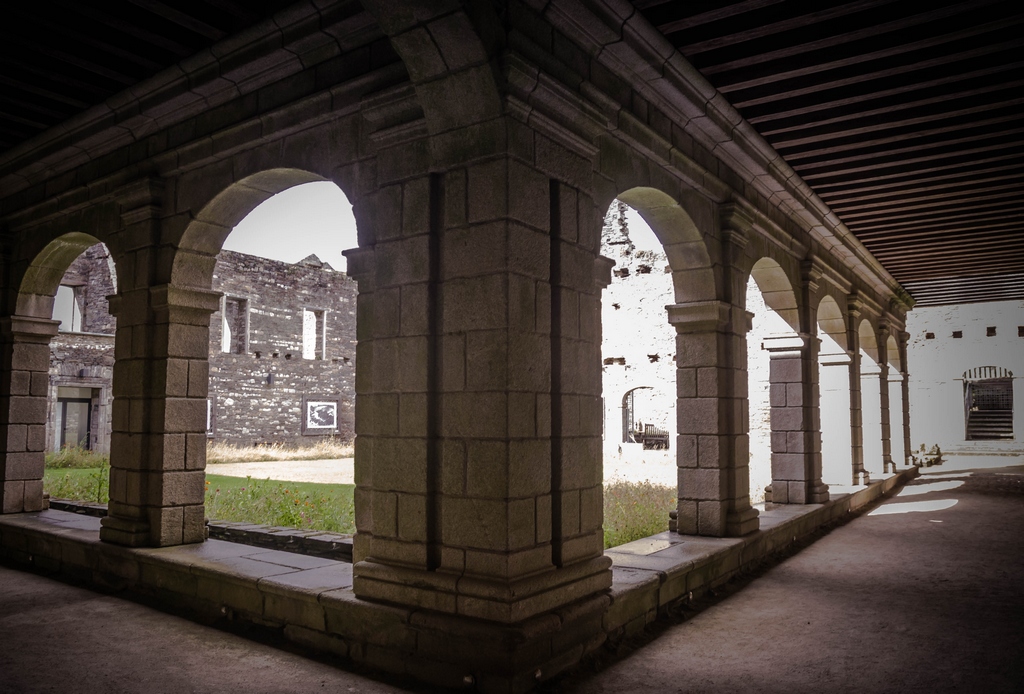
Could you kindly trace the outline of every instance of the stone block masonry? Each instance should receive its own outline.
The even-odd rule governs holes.
[[[327,435],[351,440],[354,430],[355,318],[355,281],[313,256],[294,264],[223,250],[218,256],[214,274],[214,290],[224,293],[220,309],[211,316],[209,354],[209,435],[213,440],[240,445],[272,443],[306,446]],[[60,332],[51,342],[47,442],[48,451],[61,447],[55,419],[59,387],[93,388],[96,414],[90,444],[91,450],[109,451],[115,321],[108,311],[106,297],[114,293],[115,278],[104,245],[92,246],[70,265],[60,284],[73,288],[82,318],[73,331]],[[206,389],[206,371],[172,363],[167,374],[169,385],[185,392]],[[309,402],[337,403],[337,411],[332,418],[306,426],[304,407]]]
[[[293,264],[227,251],[220,251],[214,273],[214,289],[224,294],[220,309],[211,316],[209,397],[211,404],[211,436],[215,441],[244,445],[267,443],[308,444],[325,434],[351,439],[354,425],[354,386],[356,349],[355,282],[314,257]],[[303,401],[338,401],[337,427],[307,427]],[[225,320],[225,310],[233,303],[240,308],[244,318],[233,322],[248,331],[244,339],[224,340],[224,329],[232,330],[231,321]]]

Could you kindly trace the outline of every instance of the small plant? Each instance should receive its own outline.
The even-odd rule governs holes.
[[[914,466],[922,467],[929,467],[935,465],[941,465],[944,461],[940,447],[936,444],[932,445],[931,448],[927,448],[925,444],[921,444],[918,450],[910,454],[911,462]]]

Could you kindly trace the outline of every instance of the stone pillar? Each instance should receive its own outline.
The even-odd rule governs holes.
[[[883,473],[895,472],[895,464],[892,459],[891,450],[891,418],[889,403],[889,370],[887,345],[889,333],[888,326],[883,326],[876,334],[876,339],[878,346],[879,363],[880,414],[881,442],[883,465]]]
[[[908,357],[908,344],[910,336],[909,332],[901,331],[898,336],[898,346],[902,378],[901,389],[902,424],[902,433],[904,444],[904,466],[909,466],[912,451],[911,444],[911,426]]]
[[[59,321],[40,318],[14,316],[0,320],[0,358],[3,368],[0,378],[0,490],[0,513],[13,513],[42,510],[43,506],[43,481],[47,412],[47,395],[49,383],[50,340],[57,332]]]
[[[797,336],[765,340],[765,348],[770,354],[770,381],[772,476],[771,503],[788,504],[823,503],[829,499],[828,488],[822,481],[822,470],[818,370],[818,356],[820,340],[805,332]]]
[[[511,157],[500,156],[440,174],[409,177],[366,196],[361,213],[375,220],[373,244],[348,253],[350,274],[359,282],[357,385],[355,592],[358,596],[503,623],[516,622],[602,591],[611,585],[610,561],[603,556],[601,455],[600,288],[610,272],[597,254],[600,220],[588,196]]]
[[[850,361],[849,366],[850,400],[851,456],[852,466],[852,485],[860,484],[865,473],[864,460],[861,384],[861,370],[862,362],[859,331],[860,301],[855,294],[850,294],[847,303],[847,340],[849,347]]]
[[[198,542],[205,540],[204,504],[210,315],[219,307],[219,292],[162,286],[123,291],[109,300],[110,312],[117,320],[113,385],[114,396],[110,464],[110,500],[107,516],[102,519],[101,540],[129,546],[164,546]]]
[[[758,513],[749,503],[749,454],[747,405],[746,334],[750,329],[752,316],[742,308],[725,302],[710,301],[668,306],[668,320],[677,330],[677,463],[679,470],[679,495],[677,511],[677,531],[682,534],[717,536],[741,536],[759,529]]]

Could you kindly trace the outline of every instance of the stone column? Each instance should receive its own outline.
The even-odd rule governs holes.
[[[43,481],[47,412],[47,395],[49,382],[50,340],[57,332],[59,321],[40,318],[14,316],[0,320],[0,352],[3,368],[0,378],[0,444],[0,513],[15,513],[41,510],[43,506]]]
[[[822,470],[818,373],[818,354],[821,340],[806,333],[795,336],[766,340],[765,348],[770,354],[770,382],[772,473],[772,503],[788,504],[823,503],[829,499],[828,488],[822,481]]]
[[[862,362],[859,330],[860,302],[856,294],[850,294],[847,303],[847,340],[849,347],[850,417],[851,439],[852,485],[860,484],[865,473],[864,460],[861,385],[861,370]]]
[[[875,335],[878,346],[879,363],[880,414],[881,440],[883,467],[883,473],[895,472],[895,464],[892,459],[891,450],[891,417],[889,405],[889,384],[888,343],[889,330],[887,326],[882,326]]]
[[[679,495],[677,511],[677,531],[682,534],[717,536],[741,536],[759,529],[758,513],[749,503],[749,454],[747,405],[746,334],[751,328],[751,314],[740,307],[724,302],[710,301],[668,306],[668,320],[677,330],[677,463],[679,470]]]
[[[904,444],[904,466],[910,466],[911,446],[911,425],[908,357],[908,344],[910,336],[909,332],[901,331],[898,336],[899,354],[902,378],[901,389],[902,424],[902,433]]]
[[[600,288],[609,271],[597,254],[599,219],[588,196],[511,157],[499,156],[440,174],[408,177],[365,197],[363,214],[376,220],[373,245],[348,253],[350,272],[359,282],[356,469],[357,530],[353,590],[362,597],[504,623],[516,622],[606,589],[611,584],[610,561],[603,556],[600,369]]]
[[[198,542],[205,540],[204,497],[210,315],[218,308],[221,294],[206,290],[186,289],[166,285],[125,291],[109,299],[110,313],[117,318],[113,388],[114,397],[110,461],[110,500],[107,516],[102,519],[101,540],[131,546],[164,546]]]

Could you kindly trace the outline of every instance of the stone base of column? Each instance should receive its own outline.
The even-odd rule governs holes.
[[[150,526],[148,522],[109,516],[105,516],[101,520],[100,540],[108,543],[131,547],[143,547],[151,545],[150,534]]]
[[[883,474],[896,473],[896,463],[892,460],[890,456],[883,457]]]
[[[745,509],[739,510],[731,510],[726,514],[725,535],[728,537],[737,537],[749,534],[759,529],[758,511],[748,505]]]
[[[829,501],[828,485],[819,481],[813,483],[801,480],[774,480],[771,486],[771,503],[778,504],[794,504],[823,503]]]
[[[17,513],[39,511],[45,509],[42,480],[14,480],[3,482],[0,488],[0,513]]]
[[[420,608],[503,624],[514,624],[600,592],[612,587],[611,558],[601,556],[566,567],[508,582],[443,572],[401,568],[366,560],[358,562],[353,567],[353,590],[360,598]]]

